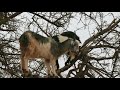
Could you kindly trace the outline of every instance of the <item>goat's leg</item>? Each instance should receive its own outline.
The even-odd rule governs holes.
[[[24,57],[21,57],[21,67],[23,72],[23,76],[26,77],[28,77],[30,74],[28,67],[28,58]]]
[[[53,60],[50,60],[51,65],[51,69],[52,71],[55,76],[55,77],[59,77],[56,71],[57,70],[56,63],[56,59],[51,59]]]
[[[48,76],[53,76],[53,74],[50,67],[50,60],[45,60],[45,64],[47,68],[47,72]]]

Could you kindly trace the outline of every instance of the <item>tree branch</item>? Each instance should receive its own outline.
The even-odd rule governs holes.
[[[8,17],[0,21],[0,25],[4,24],[10,20],[11,19],[22,13],[23,12],[17,12]]]
[[[114,23],[113,24],[109,24],[111,25],[107,27],[109,28],[104,29],[103,31],[99,32],[95,35],[94,35],[88,39],[84,42],[83,47],[85,46],[92,41],[101,35],[102,35],[107,32],[111,30],[112,31],[114,27],[118,26],[116,25],[120,22],[120,18],[119,20],[115,22],[115,21],[114,19],[112,22],[114,21]]]
[[[53,22],[46,18],[45,17],[33,12],[29,12],[41,18],[54,25],[58,27],[62,27],[63,25],[59,23],[59,25],[56,21],[54,22]]]
[[[100,60],[113,59],[114,57],[115,56],[109,57],[103,57],[99,58],[88,56],[90,58],[88,59],[100,61]]]
[[[0,31],[16,31],[14,30],[4,29],[0,28]]]

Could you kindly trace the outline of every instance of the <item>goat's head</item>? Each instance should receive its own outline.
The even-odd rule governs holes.
[[[66,31],[68,32],[63,32],[62,34],[51,37],[56,41],[60,43],[61,43],[69,39],[71,39],[71,45],[70,52],[77,53],[78,53],[81,46],[81,42],[79,38],[75,33],[71,31]],[[76,54],[75,53],[75,55],[76,55]]]
[[[79,44],[78,40],[71,39],[71,43],[70,52],[77,54],[78,54],[79,50]]]
[[[68,32],[63,32],[62,34],[53,36],[52,38],[59,43],[62,43],[67,40],[71,38],[72,39],[71,44],[71,46],[69,50],[66,54],[68,58],[68,59],[65,63],[65,65],[69,64],[71,60],[72,60],[77,56],[82,45],[82,44],[79,38],[75,33],[71,31],[66,31]],[[58,69],[59,67],[58,60],[56,61],[57,67]]]

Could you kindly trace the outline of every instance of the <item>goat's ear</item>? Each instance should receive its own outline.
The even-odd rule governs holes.
[[[60,43],[64,42],[64,41],[68,40],[68,37],[66,36],[59,35],[58,38]]]

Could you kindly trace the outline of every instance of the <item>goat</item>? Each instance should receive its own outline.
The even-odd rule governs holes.
[[[71,38],[70,38],[65,41],[61,43],[59,43],[56,41],[51,37],[45,37],[31,31],[27,31],[25,32],[21,35],[19,39],[21,54],[21,67],[24,75],[26,78],[29,74],[28,64],[28,60],[31,58],[45,58],[43,59],[47,68],[47,71],[48,75],[52,76],[56,76],[58,77],[56,70],[57,70],[56,64],[56,60],[63,54],[67,52],[71,52],[78,53],[79,47],[77,41]]]
[[[69,38],[71,38],[77,40],[77,41],[79,45],[80,48],[81,46],[80,47],[81,43],[81,42],[79,38],[75,33],[71,31],[66,31],[68,32],[63,32],[62,34],[53,36],[52,38],[59,43],[61,43],[68,39]],[[68,57],[68,59],[65,63],[65,65],[69,64],[76,56],[76,54],[71,52],[67,52],[66,54]],[[56,60],[57,69],[59,69],[59,67],[58,60]]]

